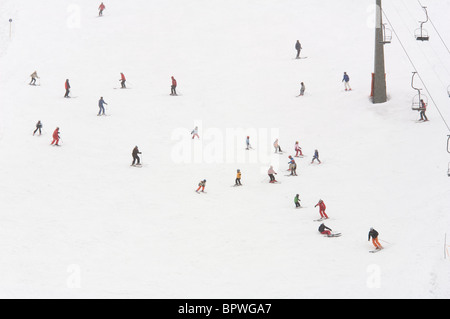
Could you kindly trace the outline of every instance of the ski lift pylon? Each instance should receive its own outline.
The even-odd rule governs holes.
[[[419,21],[420,25],[420,28],[416,29],[415,32],[415,36],[416,40],[421,41],[427,41],[429,40],[429,36],[427,30],[423,28],[423,24],[424,24],[429,21],[427,10],[425,6],[422,6],[422,7],[425,12],[426,16],[426,20],[424,21]]]

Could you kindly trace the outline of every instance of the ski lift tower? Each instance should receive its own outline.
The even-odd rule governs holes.
[[[384,55],[384,40],[382,17],[382,11],[381,0],[376,0],[376,11],[375,34],[375,45],[374,72],[372,80],[372,103],[383,103],[387,101],[386,86],[385,66]]]

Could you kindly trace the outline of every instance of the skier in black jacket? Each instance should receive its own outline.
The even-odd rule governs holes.
[[[40,120],[39,120],[36,125],[36,128],[34,132],[33,133],[33,137],[37,131],[39,131],[39,135],[41,135],[41,129],[43,125],[42,124]]]
[[[332,229],[324,225],[324,223],[323,223],[319,226],[318,230],[320,233],[328,236],[331,236],[331,233]]]
[[[297,54],[296,59],[299,59],[300,57],[300,52],[302,48],[300,43],[298,39],[295,45],[295,49],[297,50]]]
[[[383,248],[379,242],[378,237],[379,234],[375,229],[371,228],[370,229],[368,236],[368,240],[369,242],[371,237],[372,238],[372,242],[376,249],[381,249]]]
[[[132,161],[132,166],[135,166],[136,160],[137,162],[136,166],[137,165],[141,165],[140,163],[140,159],[138,155],[138,154],[142,154],[141,153],[136,145],[132,152],[133,162]]]

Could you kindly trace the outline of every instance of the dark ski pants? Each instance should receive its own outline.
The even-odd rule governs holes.
[[[126,88],[125,82],[127,81],[123,80],[121,82],[121,88]]]
[[[428,122],[428,119],[426,115],[425,116],[425,111],[420,111],[420,119],[423,120],[427,120]]]
[[[134,157],[133,155],[133,160],[132,165],[136,165],[135,164],[137,160],[137,164],[140,164],[140,160],[139,156],[135,155]]]
[[[41,128],[39,127],[37,127],[35,131],[34,130],[33,135],[38,131],[39,131],[39,135],[41,135]]]
[[[171,95],[177,95],[176,90],[176,86],[172,85],[171,88]]]
[[[30,85],[35,85],[36,81],[35,77],[34,79],[33,77],[30,83]]]
[[[273,174],[269,174],[270,179],[270,183],[271,182],[275,181],[275,178]]]
[[[297,50],[297,54],[296,58],[298,59],[300,57],[300,53],[301,49],[299,49]]]
[[[236,178],[235,183],[237,185],[242,185],[240,181],[240,178]]]
[[[297,208],[302,206],[300,204],[299,202],[298,202],[295,203],[295,204]]]
[[[105,110],[103,106],[99,106],[100,109],[98,115],[103,114],[101,113],[105,114]]]
[[[70,90],[68,89],[67,88],[64,96],[65,98],[69,97]]]

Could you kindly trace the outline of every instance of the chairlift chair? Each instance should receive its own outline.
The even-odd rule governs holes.
[[[387,28],[386,29],[386,24],[383,23],[383,28],[382,26],[383,32],[383,41],[380,43],[387,44],[391,43],[392,37],[392,33],[391,29]]]
[[[413,74],[411,82],[411,87],[418,92],[417,93],[413,98],[412,103],[412,110],[419,111],[423,110],[422,104],[421,101],[422,100],[424,101],[425,105],[428,105],[428,100],[427,96],[421,93],[421,91],[422,89],[414,87],[414,77],[417,72],[413,72]]]
[[[428,41],[429,39],[428,33],[426,29],[423,28],[423,24],[425,24],[429,20],[427,11],[426,9],[427,7],[422,6],[423,10],[424,9],[426,16],[426,20],[424,21],[419,21],[420,25],[420,28],[416,29],[415,32],[415,36],[416,40],[421,41]]]

